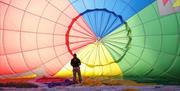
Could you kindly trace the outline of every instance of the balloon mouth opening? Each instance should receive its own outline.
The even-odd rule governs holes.
[[[75,53],[77,53],[87,46],[89,45],[93,45],[94,44],[97,48],[100,47],[104,46],[108,49],[109,53],[113,56],[114,54],[112,53],[117,53],[114,58],[114,62],[104,64],[101,66],[105,65],[109,65],[110,64],[119,62],[124,56],[128,50],[131,42],[131,38],[130,33],[131,31],[129,27],[128,28],[128,23],[125,21],[121,15],[118,15],[112,11],[110,11],[106,9],[89,9],[83,12],[79,15],[72,19],[72,21],[68,27],[68,29],[66,33],[66,45],[69,52],[73,57],[74,52]],[[82,18],[88,18],[84,20],[88,20],[90,21],[85,21],[87,25],[91,25],[89,27],[91,32],[94,34],[91,42],[79,47],[80,46],[74,46],[76,45],[75,43],[80,44],[78,38],[76,39],[71,38],[71,37],[76,30],[74,29],[76,25],[76,22],[78,25],[78,21]],[[118,38],[113,38],[115,39],[113,40],[111,39],[107,39],[108,36],[112,34],[114,34],[118,36]],[[99,15],[102,14],[100,18],[101,18],[100,24],[97,23],[97,16]],[[125,29],[122,30],[121,28],[120,32],[119,30],[119,29],[123,24],[125,25]],[[116,48],[119,48],[121,52],[119,53],[118,54]],[[83,31],[87,31],[83,29],[82,28],[81,32],[84,33]],[[118,30],[119,32],[116,33],[113,32],[116,30]],[[95,24],[92,24],[92,22],[95,22]],[[86,65],[92,65],[90,64],[86,63],[88,64]],[[110,46],[113,46],[111,49]],[[117,47],[114,49],[112,48]],[[99,64],[96,65],[100,66]],[[122,37],[121,34],[121,32],[122,33]],[[118,41],[119,40],[121,40],[122,41]],[[93,51],[95,49],[94,47]],[[116,56],[119,55],[119,57]],[[105,19],[108,18],[107,20]],[[114,41],[115,40],[117,40],[117,41]],[[118,35],[119,33],[120,35]],[[117,42],[118,44],[117,46]],[[86,64],[85,62],[84,64]],[[95,64],[94,66],[96,66]],[[96,18],[93,18],[94,17]],[[104,24],[101,24],[102,23]],[[124,37],[126,38],[123,38]],[[124,48],[121,48],[122,47]]]

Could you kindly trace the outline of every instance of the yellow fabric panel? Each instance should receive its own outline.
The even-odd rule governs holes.
[[[173,7],[179,7],[180,5],[180,0],[176,0],[174,4],[173,3]]]
[[[81,74],[84,76],[111,76],[118,75],[122,76],[123,74],[120,67],[117,63],[115,63],[109,52],[107,50],[102,44],[97,42],[98,43],[92,44],[91,44],[85,47],[78,52],[77,55],[80,59],[82,63],[80,67],[81,67]],[[72,77],[72,68],[70,64],[70,62],[64,66],[64,68],[59,71],[55,76],[58,77]]]
[[[38,76],[35,74],[30,74],[32,75],[20,76],[15,78],[34,78]]]

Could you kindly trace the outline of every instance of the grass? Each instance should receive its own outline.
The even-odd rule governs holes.
[[[117,78],[105,77],[83,77],[83,80],[81,84],[79,85],[82,86],[104,86],[102,85],[109,86],[140,86],[151,85],[153,84],[149,84],[135,81],[131,80],[125,80],[121,78]],[[0,87],[9,87],[26,88],[36,88],[39,86],[33,83],[34,82],[43,84],[44,83],[49,83],[56,82],[54,83],[59,82],[57,83],[62,82],[64,82],[65,78],[51,78],[41,77],[43,78],[33,79],[24,78],[6,79],[0,79]],[[132,91],[134,91],[133,89]]]
[[[21,82],[9,82],[5,83],[0,83],[0,87],[10,87],[23,88],[38,88],[38,85],[31,83],[27,83],[23,82],[19,83]]]
[[[87,86],[99,86],[103,85],[112,86],[122,85],[127,86],[143,86],[147,84],[140,83],[134,82],[136,81],[126,80],[118,79],[104,78],[84,78],[82,84],[80,85]]]
[[[125,89],[122,91],[140,91],[137,89],[127,88],[129,89]]]
[[[11,78],[7,79],[0,79],[0,87],[10,87],[23,88],[37,88],[38,86],[38,85],[28,82],[29,81],[33,79],[31,78]]]

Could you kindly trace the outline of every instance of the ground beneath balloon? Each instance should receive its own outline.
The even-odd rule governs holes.
[[[106,78],[84,78],[83,82],[78,84],[65,84],[72,80],[67,78],[47,78],[29,79],[25,78],[21,79],[17,78],[19,79],[0,79],[0,91],[39,91],[54,91],[58,90],[63,91],[180,91],[180,85],[162,85],[154,83],[141,83],[129,80]],[[48,87],[48,84],[51,84],[50,83],[55,85],[51,87]],[[66,80],[68,79],[68,81]]]

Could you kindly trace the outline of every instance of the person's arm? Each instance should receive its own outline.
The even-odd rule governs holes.
[[[78,60],[78,64],[81,65],[81,62],[79,58]]]
[[[74,60],[71,60],[71,64],[70,62],[71,66],[73,66],[73,62],[72,61]]]

